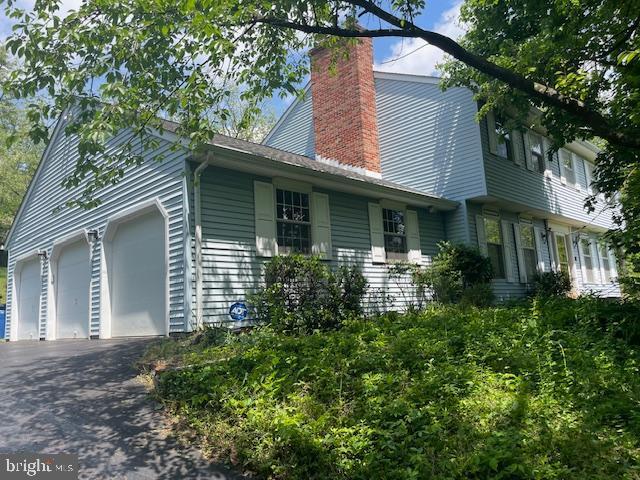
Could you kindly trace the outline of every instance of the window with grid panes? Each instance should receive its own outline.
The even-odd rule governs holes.
[[[537,271],[537,256],[536,251],[534,229],[532,225],[520,224],[520,232],[521,248],[523,256],[525,272],[528,282],[532,281]]]
[[[513,145],[511,139],[511,135],[504,125],[504,120],[496,115],[495,122],[495,131],[497,138],[497,154],[508,159],[512,161],[514,160]]]
[[[604,284],[610,283],[612,279],[611,274],[611,264],[608,249],[605,244],[599,244],[598,246],[600,254],[600,258],[602,263],[603,279]]]
[[[560,159],[562,166],[564,176],[568,184],[575,185],[576,180],[575,177],[575,173],[573,163],[572,153],[561,148],[560,153]]]
[[[544,174],[545,169],[544,152],[544,147],[542,137],[539,135],[531,132],[529,133],[530,145],[530,152],[532,165],[534,170]]]
[[[277,234],[278,252],[286,254],[293,253],[311,254],[311,225],[309,201],[309,194],[286,190],[276,189],[276,210]]]
[[[581,240],[582,254],[586,275],[585,283],[595,283],[594,267],[594,263],[591,251],[591,243],[589,239],[583,238]]]
[[[393,259],[394,254],[399,255],[406,255],[408,251],[406,237],[405,216],[404,211],[382,208],[383,220],[385,253]]]
[[[487,247],[488,255],[491,262],[494,278],[500,279],[504,279],[506,276],[505,272],[504,255],[502,235],[499,220],[485,217],[484,220],[484,224]]]

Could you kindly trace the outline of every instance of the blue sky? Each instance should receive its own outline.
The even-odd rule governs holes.
[[[423,41],[411,39],[382,38],[374,40],[374,69],[394,72],[433,75],[437,75],[436,64],[443,59],[442,53],[436,48],[429,46],[425,46]],[[418,25],[424,28],[430,29],[454,38],[458,37],[463,32],[457,22],[458,11],[462,0],[432,0],[427,2],[426,6],[422,14],[417,19]],[[292,101],[294,97],[289,97],[285,99],[275,98],[271,101],[271,106],[277,115],[281,114]],[[4,10],[0,8],[0,39],[5,38],[10,32],[12,23],[4,14]],[[80,6],[82,0],[62,0],[62,11],[65,12]],[[15,2],[24,8],[30,8],[35,0],[19,0]],[[363,19],[364,26],[370,28],[376,28],[377,22],[370,25],[366,24],[367,20]]]

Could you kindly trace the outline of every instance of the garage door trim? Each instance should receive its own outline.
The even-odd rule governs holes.
[[[40,273],[42,277],[42,262],[39,258],[43,251],[36,249],[22,255],[16,259],[12,277],[11,294],[11,305],[10,330],[9,341],[18,341],[18,325],[20,320],[19,316],[20,314],[18,305],[19,301],[19,286],[21,272],[24,264],[35,259],[39,259],[40,261]],[[40,332],[42,319],[40,314],[42,302],[42,292],[40,292],[38,310],[38,329]]]
[[[165,335],[168,336],[170,331],[169,300],[169,230],[168,225],[169,215],[157,196],[155,198],[139,203],[110,217],[106,225],[103,237],[101,256],[101,311],[100,338],[112,338],[111,323],[111,303],[109,281],[109,263],[111,245],[119,225],[149,213],[159,212],[163,218],[164,226],[164,239],[165,305]]]
[[[58,261],[61,254],[64,248],[83,239],[88,246],[90,266],[92,259],[92,247],[88,233],[88,229],[80,229],[60,238],[53,243],[49,264],[48,282],[47,295],[49,299],[47,311],[48,320],[46,328],[47,331],[46,336],[47,340],[55,340],[57,337],[57,332],[58,320],[57,315],[58,311],[57,307]],[[91,332],[91,316],[89,311],[87,322],[87,332]],[[91,283],[89,289],[89,305],[91,305]]]

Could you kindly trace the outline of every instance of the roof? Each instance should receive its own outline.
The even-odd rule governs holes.
[[[431,206],[440,210],[454,210],[460,203],[418,190],[374,176],[359,173],[347,167],[341,167],[279,149],[219,134],[216,134],[206,145],[231,152],[241,153],[253,157],[253,161],[244,157],[242,162],[235,160],[213,159],[205,154],[194,158],[203,161],[207,160],[214,164],[237,170],[253,171],[260,170],[260,165],[265,170],[272,166],[277,166],[284,175],[285,169],[290,173],[296,173],[300,175],[313,174],[314,180],[321,178],[330,181],[346,183],[367,190],[370,195],[377,193],[397,194],[408,197],[420,205]],[[178,126],[176,122],[164,121],[163,125],[166,130],[175,133]],[[270,161],[273,165],[268,165],[265,161]]]

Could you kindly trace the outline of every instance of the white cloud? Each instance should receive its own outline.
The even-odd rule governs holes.
[[[391,54],[383,59],[381,63],[374,66],[376,70],[388,72],[427,75],[438,75],[437,64],[442,62],[445,55],[441,50],[428,44],[423,39],[402,39],[393,45]],[[459,38],[465,31],[459,20],[461,1],[457,1],[452,7],[443,12],[437,23],[431,30],[454,39]]]

